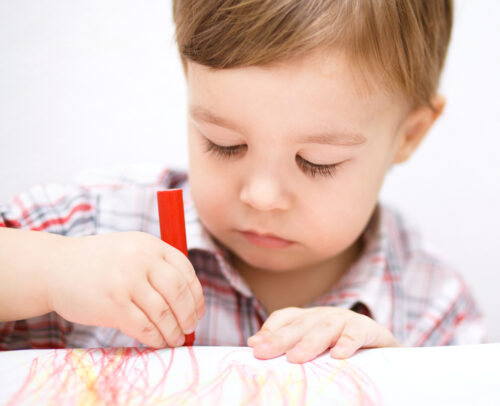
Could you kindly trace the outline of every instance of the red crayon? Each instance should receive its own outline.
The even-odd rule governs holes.
[[[181,189],[170,189],[172,190],[158,191],[157,194],[161,239],[165,242],[181,251],[188,257],[187,247],[183,199]],[[192,346],[195,339],[195,334],[194,332],[185,336],[185,346]]]

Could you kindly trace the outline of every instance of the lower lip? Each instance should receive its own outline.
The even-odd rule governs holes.
[[[286,248],[294,244],[294,242],[274,237],[264,236],[249,232],[241,232],[242,235],[251,243],[258,246],[266,248],[277,249],[281,249]]]

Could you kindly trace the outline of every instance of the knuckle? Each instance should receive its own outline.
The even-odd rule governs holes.
[[[162,322],[166,321],[171,320],[173,315],[172,312],[171,308],[168,306],[164,306],[162,310],[160,312],[158,318],[159,321]]]
[[[117,289],[109,289],[111,290],[107,290],[104,294],[104,299],[111,305],[115,306],[119,308],[123,308],[128,301],[126,297]]]
[[[184,283],[180,280],[179,279],[175,287],[175,294],[174,298],[175,302],[179,302],[183,300],[188,295],[189,289],[186,283]]]
[[[321,326],[323,329],[330,330],[337,324],[331,319],[333,318],[327,317],[321,321]]]
[[[366,341],[367,333],[366,329],[363,329],[356,326],[351,326],[348,328],[344,329],[344,330],[341,335],[341,338],[346,341],[348,341],[352,343],[358,343]]]
[[[152,336],[156,335],[156,329],[151,323],[147,322],[148,323],[143,323],[140,328],[141,329],[141,333],[146,336]]]
[[[141,314],[133,314],[131,322],[131,326],[133,326],[136,331],[140,332],[141,336],[151,336],[157,333],[156,327],[144,316]]]
[[[133,310],[119,318],[119,322],[116,323],[118,328],[126,334],[137,339],[148,346],[157,347],[161,347],[164,341],[156,328],[145,315],[144,315],[139,311]]]
[[[144,341],[150,345],[154,347],[160,347],[163,345],[164,341],[163,337],[161,335],[158,331],[155,326],[150,323],[147,323],[142,325],[141,330],[141,337],[143,337]]]
[[[355,343],[359,341],[359,338],[356,338],[359,336],[353,335],[351,334],[353,333],[342,333],[341,338],[344,340],[351,341],[349,342]]]

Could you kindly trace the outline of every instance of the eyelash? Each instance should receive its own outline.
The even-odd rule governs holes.
[[[230,158],[236,155],[247,147],[245,145],[223,146],[214,143],[206,138],[205,137],[206,143],[206,151],[215,154],[216,157],[223,158]]]
[[[325,177],[331,177],[335,174],[338,164],[320,165],[309,162],[300,156],[296,154],[296,161],[305,174],[313,178],[319,175]],[[212,153],[219,158],[230,158],[238,154],[246,148],[246,145],[222,146],[216,144],[206,138],[206,152]]]
[[[320,165],[312,163],[306,160],[300,156],[296,154],[296,160],[297,164],[301,167],[305,174],[310,176],[314,178],[318,175],[325,177],[331,177],[335,174],[338,164]]]

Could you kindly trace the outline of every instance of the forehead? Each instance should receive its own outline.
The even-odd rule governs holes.
[[[257,125],[256,119],[270,124],[273,118],[280,127],[291,126],[305,130],[313,124],[317,130],[335,123],[347,130],[360,131],[371,119],[400,114],[401,103],[396,103],[395,96],[376,86],[368,86],[366,79],[347,59],[342,52],[331,52],[319,52],[269,65],[216,70],[188,61],[187,72],[188,92],[190,107],[202,107],[246,124]]]

